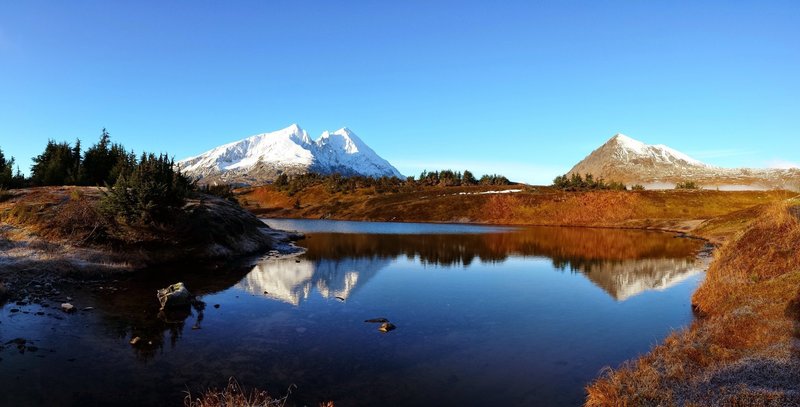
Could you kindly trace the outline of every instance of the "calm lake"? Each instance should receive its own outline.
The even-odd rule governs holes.
[[[333,400],[337,407],[356,406],[581,405],[585,386],[606,366],[615,366],[650,349],[673,330],[683,328],[693,319],[689,298],[703,277],[704,266],[695,260],[703,243],[657,232],[570,228],[511,228],[450,225],[372,223],[295,220],[266,220],[271,226],[306,232],[307,238],[297,243],[308,251],[292,258],[262,258],[219,267],[184,266],[151,271],[111,284],[103,282],[71,286],[60,292],[79,308],[95,308],[67,315],[57,309],[62,299],[54,297],[47,307],[37,304],[5,304],[0,315],[0,406],[71,405],[181,406],[184,392],[225,385],[232,375],[244,386],[257,386],[280,396],[293,389],[287,405],[317,406],[320,401]],[[160,315],[155,290],[180,280],[206,304],[185,315]],[[365,319],[387,318],[398,328],[385,334]],[[136,335],[144,341],[135,347],[128,343]],[[14,338],[26,340],[20,347]]]

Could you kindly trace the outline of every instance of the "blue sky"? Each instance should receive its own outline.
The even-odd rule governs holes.
[[[404,174],[416,175],[421,169],[472,169],[475,173],[500,172],[516,180],[547,184],[618,131],[651,144],[663,143],[715,165],[763,167],[800,161],[800,2],[743,2],[525,1],[521,2],[417,1],[389,2],[217,1],[0,1],[0,147],[26,170],[49,138],[93,144],[105,126],[114,140],[138,151],[168,152],[180,159],[241,138],[298,123],[315,138],[324,130],[347,126]]]

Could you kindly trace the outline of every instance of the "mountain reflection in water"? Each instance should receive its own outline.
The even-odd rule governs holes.
[[[308,249],[306,254],[296,259],[266,259],[261,262],[236,286],[250,293],[264,295],[296,306],[310,297],[314,289],[324,298],[346,300],[352,293],[401,256],[424,265],[444,267],[466,267],[477,260],[483,263],[501,263],[511,257],[548,257],[557,269],[579,272],[616,300],[623,301],[646,290],[663,290],[703,271],[694,256],[702,244],[695,240],[680,238],[667,238],[660,232],[577,228],[535,227],[500,233],[413,235],[409,234],[383,235],[334,233],[315,233],[298,244]]]

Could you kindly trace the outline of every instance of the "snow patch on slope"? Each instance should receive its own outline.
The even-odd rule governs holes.
[[[216,175],[224,176],[230,172],[243,176],[263,165],[279,171],[291,169],[300,169],[328,173],[356,174],[373,177],[388,176],[403,177],[392,165],[379,156],[349,129],[343,128],[332,133],[326,131],[316,140],[312,141],[307,132],[295,124],[276,132],[263,133],[217,147],[200,155],[180,161],[176,164],[189,176],[200,178]]]
[[[666,164],[682,164],[710,168],[711,166],[701,162],[681,152],[662,144],[654,145],[648,145],[618,132],[610,141],[616,143],[618,147],[619,158],[629,161],[637,159],[652,159],[658,162]]]

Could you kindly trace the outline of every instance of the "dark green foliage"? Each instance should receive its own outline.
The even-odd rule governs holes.
[[[14,162],[14,158],[13,157],[8,160],[5,157],[1,148],[0,151],[0,190],[5,189],[12,188],[13,176],[12,170]]]
[[[473,173],[468,170],[463,171],[462,180],[462,185],[476,185],[479,181],[474,177]]]
[[[571,176],[565,175],[558,176],[554,179],[553,186],[566,191],[602,190],[626,190],[626,186],[620,182],[614,181],[607,182],[603,178],[595,179],[592,174],[586,174],[584,178],[579,174],[571,174]]]
[[[467,171],[463,173],[450,170],[428,172],[424,170],[416,181],[412,175],[404,179],[384,176],[379,178],[375,178],[357,175],[346,176],[336,173],[329,175],[323,175],[316,173],[307,173],[291,176],[283,174],[276,178],[273,184],[278,190],[287,192],[291,196],[304,189],[314,185],[323,184],[330,193],[352,193],[359,189],[366,189],[371,188],[373,193],[388,193],[407,192],[421,186],[435,186],[444,187],[468,185],[477,185],[479,181],[475,179],[471,172]],[[506,177],[499,175],[484,175],[480,182],[484,185],[507,185],[512,184]]]
[[[636,185],[632,185],[631,188],[632,191],[641,191],[645,190],[645,187],[643,185],[639,184],[634,184]]]
[[[511,183],[506,177],[501,175],[495,174],[489,175],[484,175],[479,179],[479,184],[484,185],[510,185]]]
[[[685,182],[681,182],[677,183],[675,189],[682,189],[689,190],[700,189],[700,187],[696,182],[692,181],[683,181]]]
[[[132,170],[129,176],[121,175],[107,193],[102,202],[103,209],[106,214],[120,218],[130,224],[148,224],[154,222],[170,223],[175,210],[183,206],[186,197],[193,186],[187,177],[174,169],[174,161],[165,155],[143,154]]]
[[[62,185],[73,185],[78,183],[79,178],[79,174],[77,170],[80,166],[81,159],[79,150],[71,147],[67,142],[57,143],[53,140],[49,140],[44,152],[38,156],[33,158],[34,163],[31,169],[31,181],[33,185],[41,186]]]
[[[420,175],[417,184],[423,186],[458,186],[475,185],[479,184],[484,185],[509,185],[512,183],[505,177],[497,174],[483,175],[480,180],[476,179],[472,172],[465,170],[463,174],[460,172],[455,172],[451,170],[433,171],[434,172],[423,171]]]
[[[110,144],[110,136],[106,129],[103,129],[101,137],[98,143],[86,150],[81,167],[81,175],[80,180],[82,184],[102,186],[105,185],[113,185],[120,175],[129,175],[136,162],[134,152],[127,153],[121,144]],[[79,147],[79,142],[75,144]]]
[[[288,175],[284,173],[283,173],[278,176],[274,182],[274,185],[280,189],[285,187],[288,185],[289,179]]]

